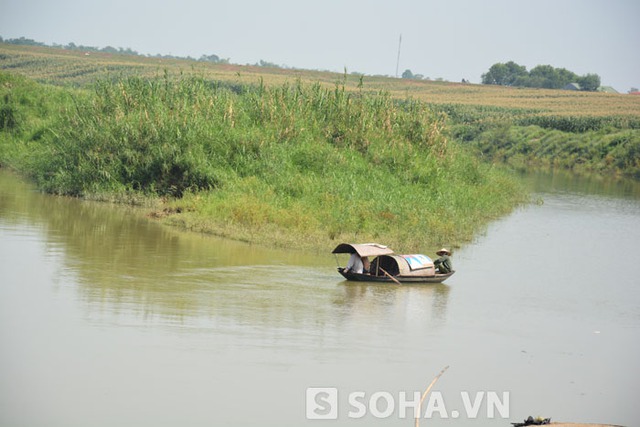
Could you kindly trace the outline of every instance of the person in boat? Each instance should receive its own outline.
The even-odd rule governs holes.
[[[452,272],[452,264],[450,256],[451,252],[445,248],[442,249],[435,253],[440,257],[434,261],[434,265],[436,266],[437,270],[440,274],[444,274]]]
[[[367,257],[360,257],[360,255],[354,252],[351,255],[346,267],[343,269],[344,273],[351,272],[361,274],[363,273],[368,274],[370,270],[370,263]]]
[[[369,260],[368,257],[364,256],[366,257],[362,257],[363,267],[363,271],[365,274],[369,274],[371,270],[371,265]]]

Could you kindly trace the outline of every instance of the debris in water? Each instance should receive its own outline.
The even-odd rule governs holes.
[[[550,424],[551,420],[551,418],[536,417],[535,419],[531,416],[530,416],[526,419],[525,419],[523,423],[510,423],[515,427],[520,427],[534,425],[545,425]]]

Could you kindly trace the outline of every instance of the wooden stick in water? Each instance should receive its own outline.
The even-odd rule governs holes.
[[[423,402],[433,386],[434,386],[437,381],[448,368],[449,367],[448,365],[442,369],[440,373],[436,376],[427,388],[423,394],[421,398],[420,403],[418,406],[418,409],[415,420],[415,427],[419,427],[419,421],[421,414],[421,410]]]

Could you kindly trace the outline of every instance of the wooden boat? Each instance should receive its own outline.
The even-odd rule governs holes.
[[[351,254],[356,253],[363,258],[375,257],[370,262],[369,273],[344,272],[343,267],[338,267],[338,271],[345,279],[353,281],[403,283],[440,283],[453,275],[455,271],[444,274],[438,272],[432,260],[428,256],[420,254],[399,255],[386,246],[374,243],[357,244],[341,243],[331,253],[338,254]]]
[[[415,276],[411,277],[393,276],[399,283],[441,283],[445,280],[453,275],[455,271],[444,274],[437,273],[433,276]],[[385,275],[381,276],[369,274],[362,274],[349,272],[345,273],[343,272],[342,268],[338,268],[338,272],[346,279],[351,281],[374,282],[379,282],[396,283],[393,279]]]

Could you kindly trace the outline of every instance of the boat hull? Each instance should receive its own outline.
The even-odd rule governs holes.
[[[392,277],[402,284],[417,284],[440,283],[452,276],[456,272],[454,271],[444,274],[437,274],[434,276],[394,276]],[[338,268],[338,272],[347,280],[352,281],[386,283],[396,283],[394,280],[387,276],[378,276],[374,275],[349,272],[345,273],[341,268]]]

